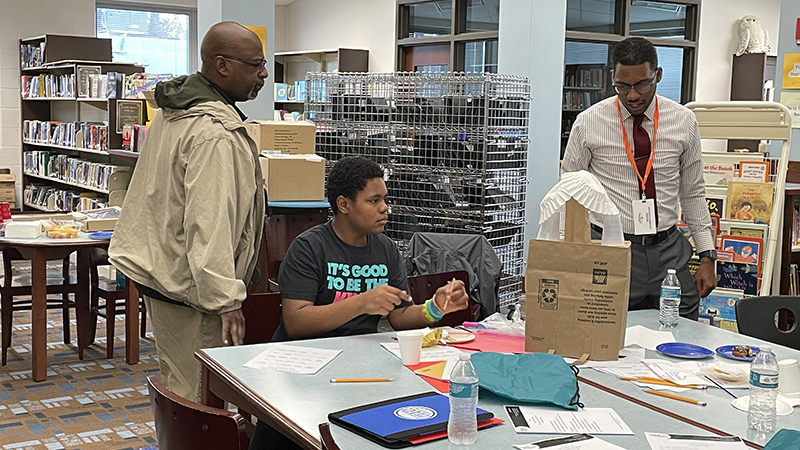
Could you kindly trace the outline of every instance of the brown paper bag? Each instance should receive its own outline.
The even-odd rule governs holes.
[[[526,271],[526,350],[534,352],[553,352],[563,356],[596,360],[618,360],[618,351],[624,346],[629,297],[631,260],[630,243],[626,242],[624,247],[603,246],[597,241],[591,241],[588,211],[572,198],[566,204],[565,241],[531,240]]]

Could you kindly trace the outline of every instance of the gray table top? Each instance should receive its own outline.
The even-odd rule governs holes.
[[[399,359],[381,347],[379,343],[391,341],[392,332],[367,335],[291,342],[285,344],[330,349],[342,349],[342,353],[315,375],[303,375],[248,368],[242,365],[273,344],[204,349],[206,353],[241,381],[262,399],[311,435],[318,436],[318,423],[326,422],[328,413],[365,404],[433,390],[425,381],[403,366]],[[706,435],[711,433],[585,384],[580,384],[581,400],[587,407],[609,407],[614,409],[637,435],[631,436],[604,436],[600,438],[628,449],[649,449],[644,432],[663,432]],[[731,408],[728,395],[716,389],[703,393],[710,405],[705,408],[646,394],[634,385],[585,368],[580,375],[677,413],[755,442],[764,442],[770,438],[758,439],[747,434],[746,415]],[[479,432],[478,442],[470,448],[510,448],[514,445],[528,443],[555,436],[549,435],[517,434],[509,423],[502,405],[515,403],[482,391],[479,406],[492,412],[507,423]],[[739,343],[760,345],[761,341],[737,335],[702,324],[683,321],[674,332],[676,339],[711,346],[709,342],[722,344]],[[380,448],[378,445],[332,424],[332,434],[341,448],[352,449]],[[639,324],[658,330],[657,311],[643,311],[629,313],[629,326]],[[331,384],[329,378],[376,378],[393,377],[395,382],[362,384]],[[779,418],[779,426],[797,428],[798,418],[792,415]],[[449,448],[446,439],[424,444],[424,448],[437,449]],[[790,356],[778,347],[778,358],[794,357],[797,351]],[[653,352],[648,352],[648,357],[660,357]]]
[[[691,419],[758,444],[764,445],[775,433],[758,433],[748,428],[746,418],[747,414],[731,406],[732,396],[717,388],[710,388],[706,390],[694,390],[680,394],[698,400],[705,401],[709,404],[704,407],[647,394],[645,390],[628,381],[620,380],[612,376],[592,370],[581,370],[581,376],[610,388]],[[672,332],[677,342],[687,342],[702,346],[713,351],[718,347],[724,345],[749,345],[760,346],[764,344],[770,345],[778,360],[787,359],[800,359],[800,351],[728,331],[690,320],[681,318],[678,325]],[[645,310],[628,313],[627,327],[638,325],[659,331],[658,310]],[[778,416],[777,429],[784,428],[800,429],[800,412],[796,411],[786,416]],[[663,359],[675,362],[684,362],[688,360],[671,357],[648,349],[645,358]],[[734,364],[741,364],[747,371],[750,364],[715,355],[702,361],[710,362],[721,361]],[[733,389],[732,394],[739,396],[750,395],[747,389]]]

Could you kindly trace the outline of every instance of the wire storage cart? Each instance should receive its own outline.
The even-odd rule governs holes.
[[[484,234],[503,264],[499,301],[501,306],[517,303],[522,297],[526,174],[530,96],[530,86],[527,78],[500,74],[448,74],[443,76],[399,72],[395,73],[308,73],[306,81],[305,117],[317,124],[316,152],[331,165],[345,156],[361,155],[373,159],[383,167],[391,201],[391,218],[385,230],[403,252],[414,232]]]

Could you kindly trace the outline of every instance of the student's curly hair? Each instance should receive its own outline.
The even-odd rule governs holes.
[[[364,189],[369,180],[376,178],[383,178],[384,174],[380,166],[375,162],[369,159],[362,157],[347,157],[337,161],[328,174],[328,178],[326,186],[327,194],[327,198],[335,215],[339,212],[336,203],[336,199],[340,196],[354,200],[358,192]]]

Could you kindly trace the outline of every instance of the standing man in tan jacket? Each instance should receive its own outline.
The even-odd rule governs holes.
[[[168,388],[184,398],[199,401],[201,367],[193,355],[196,349],[243,343],[245,323],[240,307],[247,294],[247,285],[253,275],[263,230],[264,210],[263,184],[256,145],[248,135],[243,122],[246,118],[234,103],[255,99],[268,74],[261,41],[255,33],[235,22],[222,22],[210,27],[201,44],[202,71],[198,73],[157,84],[155,97],[160,110],[155,116],[128,189],[122,212],[109,248],[110,262],[133,282],[143,295],[152,321],[162,378]]]

